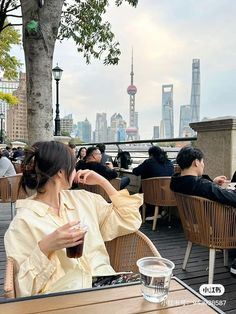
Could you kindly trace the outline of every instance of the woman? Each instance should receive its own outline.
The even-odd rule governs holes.
[[[167,156],[166,152],[159,147],[157,146],[153,146],[149,148],[148,152],[149,156],[149,159],[147,159],[141,164],[137,167],[133,169],[133,173],[137,176],[141,175],[141,179],[145,179],[154,177],[171,176],[173,175],[174,171],[174,167],[172,163],[167,157]]]
[[[76,170],[79,170],[82,164],[84,164],[87,150],[86,147],[81,147],[78,152],[77,157]]]
[[[36,194],[31,198],[17,201],[16,206],[17,213],[5,235],[5,245],[7,256],[15,259],[16,271],[16,296],[28,296],[40,293],[45,293],[58,291],[92,287],[92,277],[116,274],[110,265],[104,242],[112,239],[118,236],[134,232],[139,228],[141,221],[138,209],[142,202],[142,198],[139,194],[130,196],[127,191],[116,191],[108,181],[93,171],[87,170],[81,170],[75,173],[75,159],[70,148],[62,143],[52,141],[36,143],[26,154],[21,185],[25,188],[36,189]],[[82,190],[68,190],[74,180],[83,184],[97,184],[103,187],[113,202],[108,203],[99,195]],[[82,257],[78,259],[68,258],[66,254],[66,248],[75,246],[82,243],[84,238],[84,248]],[[88,231],[77,228],[79,220],[85,222],[88,227]]]

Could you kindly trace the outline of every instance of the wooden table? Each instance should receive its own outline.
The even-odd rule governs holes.
[[[145,300],[141,294],[140,288],[140,284],[133,284],[116,287],[90,289],[63,294],[38,296],[34,298],[23,298],[19,301],[4,303],[0,304],[0,313],[9,314],[44,313],[56,314],[54,313],[69,314],[101,314],[117,314],[146,313],[174,314],[178,313],[185,314],[197,314],[202,313],[206,314],[219,313],[224,313],[213,306],[206,304],[204,299],[181,281],[176,278],[172,278],[169,295],[165,305],[151,303]]]

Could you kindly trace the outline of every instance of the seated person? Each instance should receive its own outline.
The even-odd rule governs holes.
[[[14,167],[11,161],[5,156],[4,156],[2,151],[0,151],[0,177],[4,177],[16,175],[16,172]]]
[[[102,165],[101,162],[102,155],[100,151],[97,147],[89,147],[87,150],[86,154],[85,163],[78,165],[79,166],[75,169],[77,170],[82,169],[89,169],[94,171],[98,173],[102,176],[109,180],[115,179],[118,175],[116,171],[113,168],[113,167],[112,163],[106,164],[106,166]],[[121,184],[120,189],[124,188],[129,184],[130,180],[128,177],[122,177],[121,180]]]
[[[100,151],[102,155],[101,162],[102,165],[106,165],[106,162],[111,162],[113,165],[113,161],[111,156],[105,153],[106,146],[104,145],[106,144],[100,143],[96,145],[96,146]]]
[[[149,158],[147,159],[137,167],[132,170],[133,174],[137,176],[141,175],[141,179],[145,179],[154,177],[171,176],[173,175],[174,171],[174,167],[172,163],[167,157],[167,156],[166,152],[159,147],[157,146],[153,146],[148,149]]]
[[[235,171],[232,177],[231,182],[236,182],[236,171]]]
[[[80,166],[80,164],[85,162],[86,152],[87,151],[86,147],[80,147],[80,148],[76,157],[77,158],[76,169],[80,167],[79,164]]]
[[[76,173],[75,168],[76,159],[70,148],[62,143],[52,141],[36,143],[27,150],[25,159],[23,163],[23,174],[21,184],[23,188],[36,189],[36,194],[30,198],[16,201],[16,214],[5,235],[5,246],[7,257],[13,258],[15,263],[15,273],[16,293],[17,297],[60,291],[79,289],[92,287],[93,277],[116,274],[110,263],[104,241],[109,241],[119,236],[131,233],[139,229],[141,222],[139,207],[142,203],[142,196],[138,194],[130,196],[127,191],[118,191],[103,177],[91,170],[81,170]],[[81,183],[102,185],[113,203],[107,203],[100,195],[91,193],[84,190],[68,190],[74,180]],[[66,254],[66,248],[75,246],[84,242],[83,255],[79,258],[68,258]],[[88,226],[88,232],[77,228],[79,221],[84,221]]]
[[[182,148],[179,152],[176,160],[181,169],[181,173],[174,174],[171,179],[170,188],[175,192],[203,197],[220,203],[236,207],[236,193],[231,190],[224,189],[220,186],[225,182],[226,178],[225,176],[218,176],[211,182],[210,178],[203,175],[204,166],[204,162],[203,160],[204,156],[200,149],[187,146]]]

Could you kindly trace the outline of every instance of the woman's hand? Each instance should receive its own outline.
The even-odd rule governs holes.
[[[75,183],[79,183],[91,185],[99,185],[105,190],[109,197],[118,193],[116,189],[112,186],[110,182],[102,176],[95,172],[87,169],[88,170],[79,170],[76,174],[74,180]]]
[[[219,185],[223,185],[221,184],[225,183],[226,179],[227,179],[226,176],[216,176],[218,177],[214,178],[213,182]]]
[[[78,221],[74,221],[69,223],[68,223],[60,227],[50,234],[44,237],[38,244],[41,251],[47,256],[56,251],[64,248],[71,247],[75,246],[82,243],[83,242],[86,231],[78,227]]]
[[[103,185],[107,180],[103,177],[94,171],[92,170],[88,170],[88,169],[86,170],[79,170],[76,174],[74,180],[75,183],[79,183],[91,185]]]

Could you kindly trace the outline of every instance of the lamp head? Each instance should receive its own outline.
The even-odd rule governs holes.
[[[54,79],[59,81],[61,78],[63,70],[62,69],[58,67],[58,64],[56,67],[52,69],[52,71]]]

